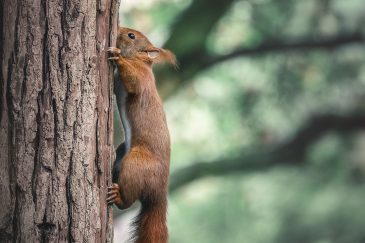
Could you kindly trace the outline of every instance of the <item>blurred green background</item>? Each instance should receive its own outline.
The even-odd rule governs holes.
[[[168,222],[171,243],[310,243],[365,243],[365,118],[364,102],[365,98],[365,0],[313,0],[299,1],[277,0],[152,0],[121,1],[120,24],[143,31],[155,45],[172,50],[177,56],[180,68],[177,72],[169,67],[155,68],[160,93],[163,98],[172,139],[172,151]],[[132,216],[127,212],[116,218],[115,241],[120,242],[125,234],[125,222]],[[119,121],[115,120],[115,144],[122,140]]]

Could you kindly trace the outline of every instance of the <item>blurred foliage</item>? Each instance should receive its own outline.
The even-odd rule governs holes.
[[[353,32],[365,36],[364,0],[315,0],[301,1],[273,0],[243,0],[211,2],[207,0],[184,1],[180,0],[140,0],[121,3],[121,24],[141,30],[158,46],[165,45],[176,53],[181,62],[181,68],[173,74],[159,70],[161,79],[160,88],[165,99],[165,107],[172,138],[172,181],[175,172],[194,164],[208,163],[240,156],[241,151],[259,151],[287,141],[315,114],[344,114],[357,109],[363,113],[362,105],[365,100],[365,48],[363,41],[351,41]],[[334,128],[318,140],[312,141],[304,157],[304,163],[283,164],[278,166],[250,171],[234,171],[217,176],[205,176],[186,185],[182,185],[170,195],[169,213],[170,243],[203,242],[256,243],[265,242],[282,243],[304,242],[313,243],[355,243],[365,242],[365,213],[361,212],[365,198],[365,133],[346,127],[340,133]],[[209,65],[199,65],[205,55],[215,59],[243,48],[255,48],[266,43],[280,43],[284,46],[288,43],[329,40],[348,35],[348,40],[329,47],[325,43],[314,48],[310,45],[288,51],[284,48],[273,51],[237,55]],[[121,139],[120,128],[116,127],[116,145]],[[175,86],[165,95],[164,87]],[[173,82],[179,74],[182,81]],[[217,11],[217,6],[225,6],[221,11]]]

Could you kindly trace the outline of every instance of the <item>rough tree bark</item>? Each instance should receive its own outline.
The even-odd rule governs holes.
[[[0,7],[0,82],[0,242],[110,242],[112,238],[111,219],[111,210],[105,203],[106,187],[110,180],[110,164],[112,160],[112,85],[108,78],[111,72],[107,62],[106,47],[112,45],[115,39],[119,2],[111,0],[98,0],[94,1],[80,0],[0,0]]]

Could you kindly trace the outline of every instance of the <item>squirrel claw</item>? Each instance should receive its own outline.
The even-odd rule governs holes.
[[[109,196],[106,200],[108,204],[110,204],[114,203],[116,198],[117,198],[117,194],[112,194],[114,195]]]
[[[113,47],[109,47],[107,50],[109,53],[117,55],[117,54],[121,54],[121,50],[119,48]]]
[[[121,52],[121,50],[115,47],[109,47],[107,50],[107,52],[111,54],[112,56],[107,59],[110,60],[114,60],[114,61],[119,59],[119,56]]]
[[[121,201],[121,196],[119,190],[119,185],[115,183],[113,185],[108,187],[107,197],[106,202],[107,200],[107,204],[120,203]]]

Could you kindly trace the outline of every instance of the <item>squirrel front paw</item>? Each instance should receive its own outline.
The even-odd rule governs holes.
[[[113,47],[109,47],[107,50],[108,53],[112,55],[112,56],[107,59],[110,60],[118,60],[119,58],[120,53],[121,55],[121,50],[119,48]]]

